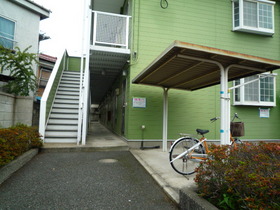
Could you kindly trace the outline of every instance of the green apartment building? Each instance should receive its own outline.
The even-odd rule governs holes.
[[[43,109],[42,119],[40,130],[47,142],[74,142],[85,144],[90,112],[90,105],[94,104],[98,106],[100,111],[99,120],[105,126],[128,141],[131,146],[139,146],[142,140],[148,145],[161,144],[162,141],[173,141],[178,138],[179,133],[195,134],[195,128],[208,129],[207,139],[215,141],[228,137],[229,124],[233,114],[237,113],[245,125],[245,135],[241,139],[248,140],[278,141],[280,136],[279,124],[280,120],[280,80],[278,75],[280,67],[280,2],[267,0],[125,0],[115,1],[105,0],[99,1],[87,1],[91,9],[85,13],[85,51],[81,65],[77,65],[80,59],[70,58],[65,54],[57,64],[57,85],[65,70],[80,71],[85,73],[77,76],[77,92],[77,104],[83,109],[77,108],[77,120],[69,129],[72,133],[71,138],[63,135],[61,131],[66,129],[60,126],[60,139],[56,136],[54,128],[48,124],[57,113],[50,113],[55,109],[49,107],[56,102],[48,102],[50,97],[46,95],[43,103],[47,108]],[[222,120],[211,123],[209,119],[220,116]],[[227,67],[230,67],[225,76],[221,76],[221,68],[226,71]],[[241,85],[233,89],[229,93],[228,89],[237,85]],[[221,87],[221,77],[230,82],[223,82]],[[69,117],[58,119],[62,122]],[[53,85],[49,85],[50,93]],[[243,85],[252,80],[256,81]]]

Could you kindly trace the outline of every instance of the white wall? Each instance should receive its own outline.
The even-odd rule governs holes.
[[[38,52],[38,48],[39,30],[40,17],[39,14],[36,14],[16,4],[12,3],[8,0],[1,0],[0,13],[0,15],[15,22],[16,23],[15,34],[15,39],[17,42],[16,46],[23,50],[24,49],[31,45],[32,45],[32,47],[29,52],[36,53]]]

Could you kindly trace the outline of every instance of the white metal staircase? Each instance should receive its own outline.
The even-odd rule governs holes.
[[[77,143],[78,125],[78,120],[79,98],[80,76],[80,72],[64,71],[57,91],[51,111],[49,119],[46,127],[45,136],[45,143]]]

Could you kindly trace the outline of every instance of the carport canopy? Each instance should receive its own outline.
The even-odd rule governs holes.
[[[188,43],[179,41],[175,41],[165,50],[133,80],[133,84],[139,84],[157,86],[164,88],[163,131],[163,150],[166,151],[167,147],[167,111],[168,105],[167,96],[167,92],[170,88],[193,91],[215,85],[220,83],[221,113],[221,125],[220,132],[221,144],[230,144],[230,97],[228,87],[228,81],[230,81],[249,76],[275,70],[280,68],[280,61],[235,52],[209,47]]]

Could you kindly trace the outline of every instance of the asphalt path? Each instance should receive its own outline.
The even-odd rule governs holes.
[[[172,203],[152,178],[138,162],[130,152],[116,152],[86,152],[52,153],[40,153],[0,186],[0,209],[38,209],[42,210],[47,209],[94,209],[98,210],[113,209],[150,209],[178,209],[176,205]]]

